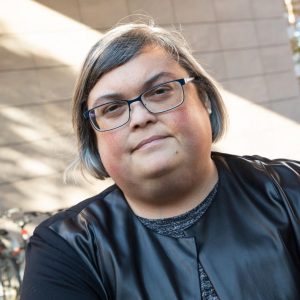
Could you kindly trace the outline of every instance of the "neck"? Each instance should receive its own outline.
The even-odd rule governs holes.
[[[136,215],[146,218],[152,219],[173,217],[184,213],[192,209],[202,202],[208,195],[218,181],[218,174],[214,162],[211,160],[205,170],[198,173],[194,172],[190,175],[191,171],[186,174],[181,173],[176,176],[168,176],[143,183],[129,189],[130,193],[123,192],[131,208]]]

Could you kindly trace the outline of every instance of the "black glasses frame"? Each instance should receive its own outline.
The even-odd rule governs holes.
[[[156,114],[157,114],[169,111],[181,105],[184,101],[184,94],[183,85],[190,82],[194,80],[198,80],[198,77],[187,77],[179,79],[178,79],[165,82],[155,86],[147,90],[142,93],[137,97],[131,100],[116,100],[119,102],[126,102],[128,106],[129,110],[128,119],[126,122],[121,125],[118,126],[111,129],[106,129],[102,130],[96,126],[92,120],[91,113],[96,109],[102,106],[107,104],[108,103],[98,105],[84,112],[83,115],[85,119],[89,120],[94,129],[100,132],[109,131],[116,129],[125,125],[130,120],[131,104],[135,102],[141,102],[145,109],[151,113]],[[182,90],[183,95],[182,100],[180,103],[168,109],[157,112],[150,111],[145,104],[144,105],[143,98],[144,94],[148,93],[148,92],[161,86],[172,82],[176,82],[180,83]]]

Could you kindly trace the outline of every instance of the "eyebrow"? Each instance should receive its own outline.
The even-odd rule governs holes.
[[[175,75],[174,74],[170,72],[163,71],[154,75],[145,81],[140,89],[142,92],[141,93],[145,92],[148,89],[152,87],[154,83],[155,83],[160,79],[165,77],[171,79],[169,80],[175,79]],[[107,93],[109,94],[105,94],[98,97],[93,101],[92,107],[94,107],[98,105],[100,105],[103,100],[131,100],[129,99],[124,99],[124,95],[121,93]]]

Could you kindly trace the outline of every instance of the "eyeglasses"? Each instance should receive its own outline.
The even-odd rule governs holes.
[[[183,85],[196,79],[195,77],[189,77],[166,82],[158,85],[144,92],[136,98],[131,100],[112,100],[84,112],[84,117],[90,121],[95,130],[103,132],[115,129],[120,127],[127,123],[130,119],[131,105],[132,103],[140,101],[149,112],[156,114],[171,110],[181,105],[184,100],[184,96]]]

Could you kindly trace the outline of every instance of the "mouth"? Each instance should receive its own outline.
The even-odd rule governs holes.
[[[132,152],[136,151],[148,145],[149,145],[154,142],[162,140],[168,138],[168,136],[155,135],[143,140],[139,143],[133,148]]]

